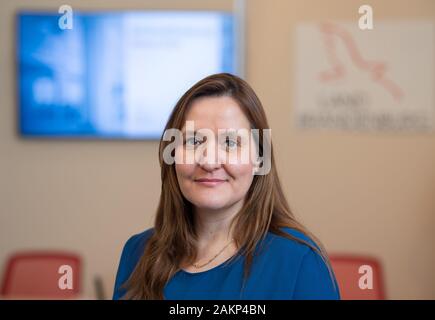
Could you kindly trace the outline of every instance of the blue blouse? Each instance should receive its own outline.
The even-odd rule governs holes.
[[[258,243],[250,274],[242,288],[244,256],[237,254],[221,264],[211,269],[202,272],[192,273],[180,269],[169,281],[164,288],[163,295],[166,300],[187,299],[195,300],[242,299],[286,300],[291,299],[340,299],[340,294],[335,277],[332,272],[332,277],[326,265],[318,253],[305,244],[268,232],[261,251]],[[114,289],[113,299],[120,299],[126,293],[121,286],[128,278],[134,269],[143,252],[146,242],[155,229],[151,228],[131,237],[124,246],[121,256]],[[317,247],[312,240],[303,234],[285,226],[282,230]]]

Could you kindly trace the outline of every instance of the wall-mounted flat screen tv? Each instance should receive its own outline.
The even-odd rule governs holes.
[[[63,16],[56,12],[19,11],[17,15],[16,48],[17,59],[18,125],[20,135],[25,137],[131,139],[159,139],[171,110],[184,92],[197,81],[208,75],[221,72],[238,73],[238,59],[236,50],[235,17],[231,12],[215,11],[130,11],[108,12],[73,12],[71,29],[62,28],[59,20]]]

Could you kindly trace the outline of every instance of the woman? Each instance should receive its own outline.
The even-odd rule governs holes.
[[[176,143],[169,154],[166,149],[172,144],[163,134],[159,147],[162,189],[154,227],[131,237],[124,246],[116,278],[113,299],[340,299],[338,287],[325,251],[319,241],[293,217],[281,187],[275,165],[271,141],[266,139],[264,135],[269,126],[261,103],[251,87],[239,77],[225,73],[210,76],[198,82],[181,97],[169,118],[165,131],[178,128],[183,135],[182,143]],[[252,134],[249,141],[257,143],[257,147],[251,149],[249,161],[223,161],[230,154],[240,156],[241,149],[246,150],[246,140],[226,134],[233,129],[244,131],[259,128],[259,137]],[[194,133],[186,130],[188,122],[201,130]],[[194,161],[185,161],[183,154],[193,156]],[[167,160],[168,154],[176,157],[175,163]],[[202,129],[212,135],[198,134]],[[219,138],[222,130],[226,133],[224,139]],[[266,166],[271,168],[258,174]]]

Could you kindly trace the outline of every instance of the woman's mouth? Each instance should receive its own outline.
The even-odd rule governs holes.
[[[195,179],[195,182],[203,186],[212,187],[214,187],[222,184],[227,181],[223,179]]]

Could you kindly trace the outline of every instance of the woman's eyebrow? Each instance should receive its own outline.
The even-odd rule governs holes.
[[[236,133],[223,133],[219,135],[218,138],[228,138],[235,139],[239,137]]]
[[[217,135],[214,131],[213,133],[218,136],[223,137],[238,137],[242,135],[236,130],[232,129],[225,129],[222,131],[220,130]],[[205,136],[204,133],[203,134],[200,130],[202,129],[191,131],[187,131],[186,133],[185,129],[182,129],[181,132],[183,135],[190,134],[196,136]]]
[[[200,137],[204,137],[205,135],[197,130],[193,131],[187,131],[187,133],[184,129],[181,131],[183,136],[186,137],[188,133],[191,136]]]
[[[180,131],[184,134],[188,133],[193,134],[197,134],[198,132],[198,130],[190,131],[192,130],[187,131],[187,132],[183,129]]]

